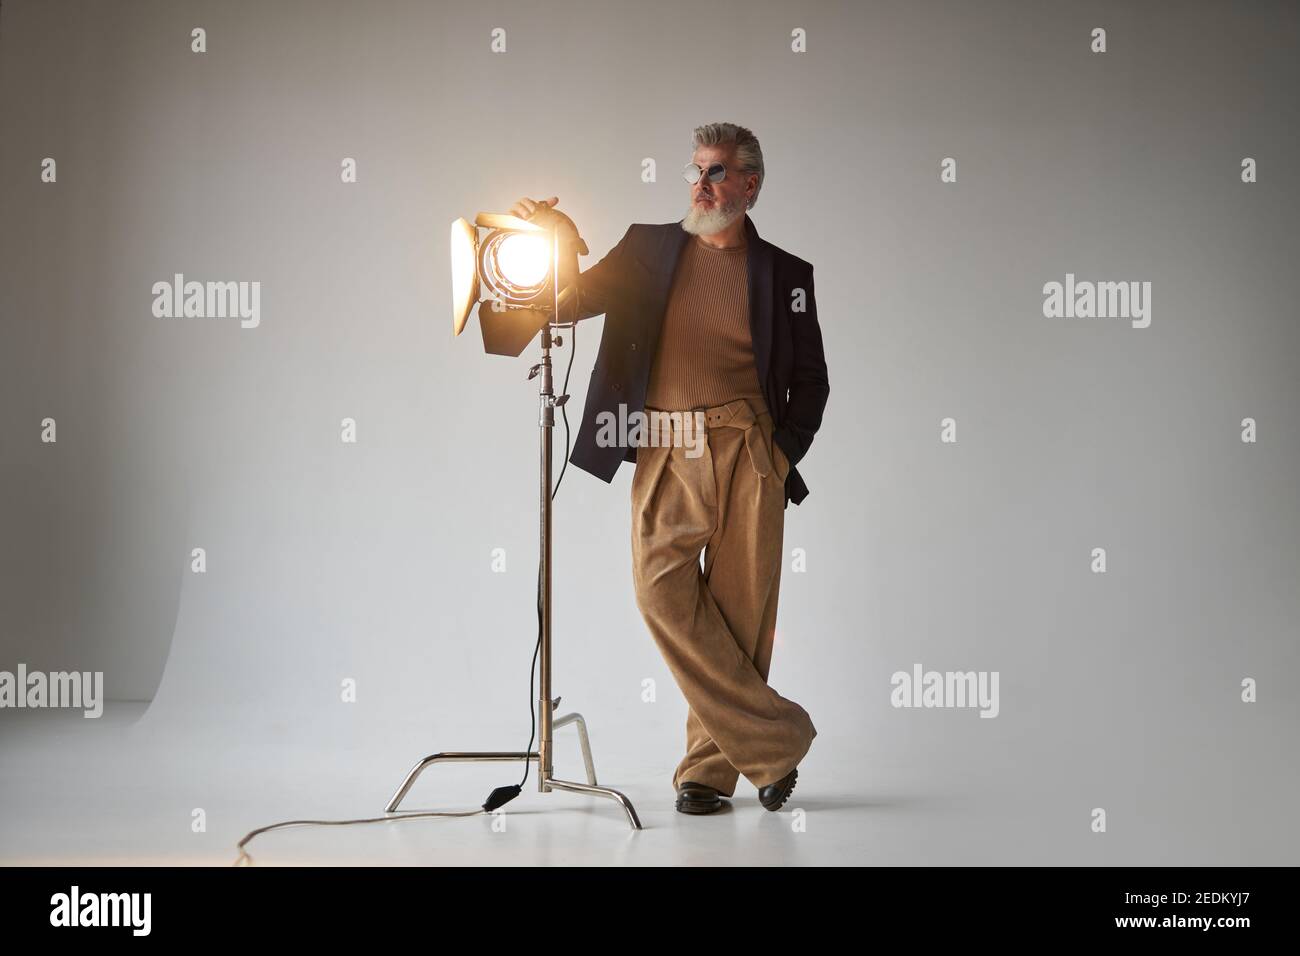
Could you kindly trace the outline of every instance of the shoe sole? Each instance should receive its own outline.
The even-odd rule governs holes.
[[[797,768],[794,773],[794,777],[779,800],[771,804],[763,804],[764,808],[770,811],[778,811],[787,801],[795,788],[797,781]]]
[[[676,801],[676,809],[680,812],[692,814],[705,814],[717,812],[723,808],[727,799],[720,794],[710,801],[699,799],[690,799],[678,794]]]
[[[722,809],[722,804],[720,800],[717,805],[704,805],[706,806],[693,805],[688,803],[678,802],[676,806],[677,811],[680,812],[695,815],[703,815],[717,812]]]

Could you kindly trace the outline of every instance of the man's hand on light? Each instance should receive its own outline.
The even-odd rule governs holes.
[[[541,210],[546,210],[558,204],[558,196],[542,200],[536,200],[526,197],[519,199],[511,209],[509,214],[528,221]],[[538,220],[538,224],[542,224],[546,214],[544,211]]]
[[[589,250],[580,236],[576,226],[569,217],[557,209],[558,197],[553,196],[540,201],[525,197],[518,200],[510,210],[510,215],[538,225],[545,229],[558,229],[562,248],[574,250],[580,255],[587,255]]]

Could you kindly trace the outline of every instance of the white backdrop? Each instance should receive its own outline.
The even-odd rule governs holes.
[[[155,750],[148,766],[195,789],[252,786],[271,816],[293,802],[292,781],[348,779],[381,805],[410,762],[428,751],[525,748],[536,567],[536,349],[515,360],[481,355],[476,318],[463,339],[451,338],[446,228],[452,219],[555,193],[599,259],[632,222],[672,222],[684,215],[691,128],[721,120],[751,127],[762,141],[768,173],[753,219],[763,237],[813,263],[832,391],[823,427],[801,467],[812,494],[790,510],[772,685],[807,708],[820,731],[799,783],[885,807],[907,801],[971,809],[936,854],[1012,861],[1295,862],[1298,838],[1284,798],[1295,789],[1300,436],[1295,297],[1297,14],[1294,4],[715,3],[718,28],[696,29],[696,3],[43,4],[8,1],[0,18],[0,242],[3,625],[0,668],[103,670],[110,702],[151,702],[135,733],[187,751]],[[590,719],[601,778],[663,777],[647,799],[665,801],[684,740],[685,706],[635,608],[628,560],[629,465],[608,485],[570,466],[555,506],[556,692]],[[913,668],[1000,672],[1000,714],[892,708],[890,675]],[[151,285],[180,273],[193,280],[261,282],[261,322],[153,316]],[[1043,285],[1066,279],[1151,282],[1152,321],[1045,318]],[[575,436],[602,319],[581,325],[568,405]],[[1102,846],[1088,828],[1092,808],[1107,807],[1115,839]],[[455,790],[475,804],[514,769]],[[1259,680],[1258,702],[1241,701],[1242,679]],[[40,441],[44,417],[57,419],[57,443]],[[57,160],[57,183],[41,182],[43,158]],[[206,30],[206,53],[191,52],[192,28]],[[1258,422],[1258,441],[1242,442],[1242,419]],[[356,420],[357,442],[340,440],[342,419]],[[1092,52],[1094,27],[1106,28],[1107,52]]]

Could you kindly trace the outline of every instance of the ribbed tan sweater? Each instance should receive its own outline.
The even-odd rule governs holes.
[[[756,412],[767,409],[758,378],[753,352],[748,299],[747,244],[733,249],[715,249],[693,234],[682,250],[666,310],[647,390],[646,407],[667,410],[687,410],[700,406],[716,406],[742,397],[752,401]]]

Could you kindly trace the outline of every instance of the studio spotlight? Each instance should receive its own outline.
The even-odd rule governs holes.
[[[552,229],[509,215],[480,213],[473,224],[461,217],[452,223],[450,236],[454,335],[462,333],[476,302],[484,348],[490,354],[517,356],[548,322],[563,325],[575,320],[577,258],[589,251],[570,219],[557,211],[551,211]]]
[[[539,480],[539,557],[537,601],[540,672],[538,749],[526,751],[443,751],[423,758],[408,773],[385,809],[394,814],[424,770],[436,763],[470,761],[537,763],[538,791],[549,792],[557,789],[617,801],[633,829],[642,829],[634,807],[623,793],[597,783],[585,721],[579,712],[555,716],[561,698],[552,696],[552,439],[556,407],[564,405],[569,395],[554,395],[550,349],[563,343],[555,330],[576,323],[578,315],[578,256],[589,252],[571,219],[549,207],[536,223],[508,215],[479,213],[473,224],[462,218],[452,223],[450,234],[454,336],[460,336],[476,303],[485,351],[492,354],[516,356],[540,333],[541,361],[531,367],[528,378],[539,377],[539,407],[536,420],[540,431]],[[570,724],[575,725],[586,774],[586,783],[554,776],[552,731]],[[482,806],[489,813],[520,794],[521,784],[496,788]]]

